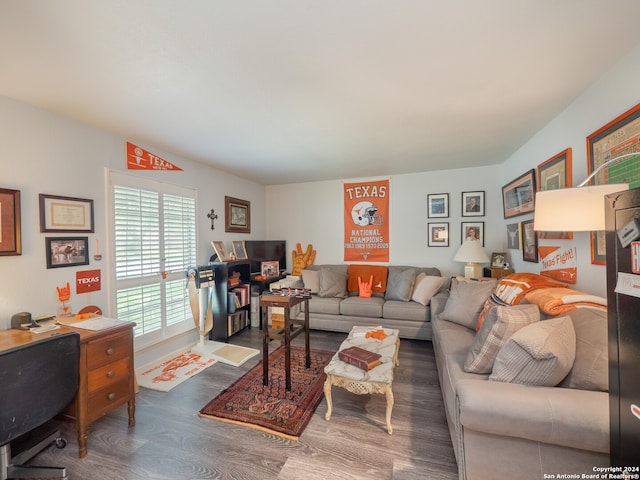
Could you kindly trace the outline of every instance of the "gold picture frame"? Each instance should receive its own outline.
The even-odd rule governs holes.
[[[229,254],[223,241],[211,241],[212,246],[218,258],[218,261],[222,262],[232,260],[232,256]]]
[[[232,252],[236,259],[247,259],[248,257],[246,252],[245,243],[244,241],[232,241]]]

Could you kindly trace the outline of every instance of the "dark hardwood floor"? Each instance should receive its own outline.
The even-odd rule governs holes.
[[[385,420],[386,398],[382,395],[356,395],[339,388],[333,388],[334,411],[330,422],[324,419],[327,407],[324,398],[298,441],[291,441],[256,430],[199,417],[197,412],[221,391],[260,361],[257,355],[239,368],[217,363],[166,393],[141,388],[137,397],[136,426],[128,429],[126,406],[90,425],[87,457],[82,459],[77,457],[77,442],[73,423],[62,423],[62,430],[69,443],[64,450],[52,445],[33,459],[32,465],[61,465],[67,467],[68,478],[74,480],[125,480],[266,479],[288,480],[299,479],[402,480],[425,479],[457,480],[457,469],[445,417],[431,342],[402,339],[393,387],[395,402],[392,416],[393,434],[387,434]],[[347,334],[311,331],[311,348],[335,351]],[[256,327],[232,338],[230,343],[260,348],[260,331]],[[292,343],[303,346],[303,338],[298,337]],[[272,342],[271,349],[280,344]]]

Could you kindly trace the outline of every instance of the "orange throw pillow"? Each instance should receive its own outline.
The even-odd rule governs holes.
[[[368,281],[371,275],[373,275],[372,292],[384,293],[386,289],[388,269],[386,266],[368,265],[349,265],[347,270],[348,276],[348,291],[353,292],[359,292],[359,287],[358,276],[364,281]]]

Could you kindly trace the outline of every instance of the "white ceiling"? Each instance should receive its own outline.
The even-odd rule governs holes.
[[[37,0],[0,0],[0,94],[116,133],[133,142],[206,163],[266,185],[321,180],[378,176],[501,163],[640,42],[640,1],[636,0]]]

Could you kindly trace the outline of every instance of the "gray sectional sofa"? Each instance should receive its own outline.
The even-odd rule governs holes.
[[[315,329],[348,333],[353,326],[381,326],[399,329],[401,338],[432,340],[430,304],[426,298],[430,299],[429,291],[425,291],[422,298],[418,298],[417,283],[422,278],[426,288],[437,286],[438,291],[442,289],[446,281],[437,268],[404,266],[375,267],[387,269],[386,288],[384,292],[373,291],[371,298],[361,298],[357,289],[349,288],[349,265],[325,264],[327,265],[309,265],[302,273],[304,286],[314,292],[309,302],[310,329]],[[303,309],[296,313],[298,318],[303,318]],[[421,303],[411,298],[417,298]]]
[[[481,297],[471,306],[473,294],[462,295],[473,314],[460,318],[445,312],[451,295],[439,292],[431,301],[433,344],[448,424],[457,461],[460,480],[483,480],[510,478],[538,480],[544,478],[593,478],[581,475],[595,475],[597,467],[609,465],[609,417],[607,345],[607,314],[605,310],[579,308],[558,316],[547,315],[525,300],[514,306],[495,307],[487,316],[479,332],[474,329]],[[536,325],[521,327],[516,333],[502,332],[504,338],[492,365],[485,365],[484,373],[470,373],[464,370],[478,360],[478,349],[491,330],[496,330],[496,317],[500,315],[514,317],[540,317]],[[536,377],[550,386],[535,386],[527,383]],[[547,336],[540,333],[543,329],[551,333]],[[548,351],[557,351],[555,359]]]

